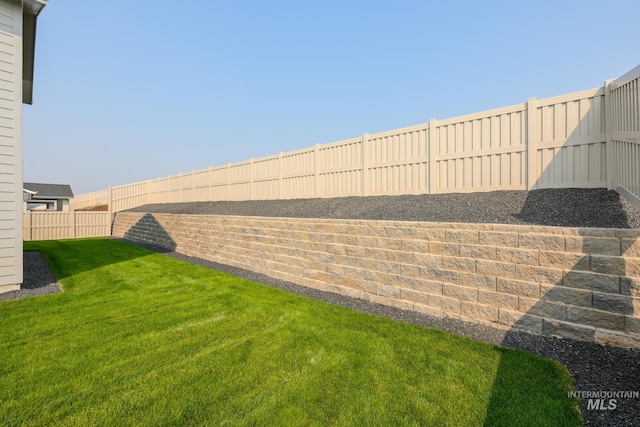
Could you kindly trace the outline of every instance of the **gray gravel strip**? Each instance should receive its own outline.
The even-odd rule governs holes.
[[[136,245],[188,262],[307,297],[359,311],[431,328],[435,328],[488,343],[527,351],[540,356],[556,360],[566,366],[574,379],[576,391],[640,391],[640,349],[627,349],[570,340],[503,330],[447,318],[438,318],[424,314],[399,309],[333,293],[326,292],[280,280],[244,269],[187,256],[158,246],[118,239]],[[587,410],[587,400],[583,399],[580,406],[586,425],[593,426],[637,426],[640,418],[640,399],[618,399],[617,408],[613,411]]]
[[[24,274],[23,283],[20,290],[0,293],[0,301],[7,300],[13,300],[33,296],[47,295],[62,292],[55,277],[51,271],[50,267],[46,261],[39,252],[24,251],[23,256]]]
[[[477,193],[326,198],[282,200],[232,201],[152,204],[130,209],[130,212],[278,217],[355,219],[479,223],[530,224],[552,226],[622,228],[640,228],[640,211],[615,192],[604,189],[544,189],[532,191],[501,191]]]

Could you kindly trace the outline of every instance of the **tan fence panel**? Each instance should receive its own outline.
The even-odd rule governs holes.
[[[514,106],[493,110],[464,117],[437,122],[436,138],[436,163],[439,193],[526,189],[525,173],[526,167],[526,115],[524,103]]]
[[[610,95],[611,101],[610,106],[612,111],[611,118],[611,133],[610,137],[611,147],[609,152],[611,157],[610,168],[610,186],[623,195],[640,209],[640,65],[622,77],[610,84],[611,91]]]
[[[111,212],[75,212],[75,238],[111,236]]]
[[[208,201],[211,197],[211,190],[210,181],[211,168],[203,170],[195,171],[191,174],[193,174],[193,200],[191,201],[197,202]]]
[[[317,178],[318,192],[318,197],[337,197],[357,195],[362,195],[362,138],[355,138],[320,146],[316,153],[317,159],[316,167],[318,168]],[[313,197],[313,195],[309,195],[306,197]]]
[[[229,168],[229,200],[251,200],[252,180],[252,166],[253,160],[246,162],[231,164]]]
[[[536,159],[538,179],[535,188],[588,187],[606,187],[606,142],[604,88],[537,101],[538,138],[536,145]]]
[[[142,182],[110,188],[112,192],[111,201],[111,209],[115,212],[124,210],[143,205],[147,203],[148,181]]]
[[[316,147],[313,147],[282,154],[281,160],[282,199],[303,198],[317,197],[316,178]]]
[[[109,236],[111,233],[111,214],[108,212],[47,212],[27,211],[23,217],[23,238],[25,241],[36,240],[46,240],[67,239],[85,237],[98,237]]]
[[[109,197],[108,189],[100,191],[77,196],[70,200],[70,209],[74,210],[95,207],[95,206],[106,205],[108,204],[108,195]]]
[[[429,191],[428,127],[426,124],[407,128],[365,136],[365,169],[363,195],[412,194],[425,193]]]
[[[252,167],[252,199],[264,200],[267,199],[276,199],[280,198],[280,155],[277,155],[253,160]]]

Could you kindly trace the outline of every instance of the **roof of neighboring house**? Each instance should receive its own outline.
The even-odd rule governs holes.
[[[23,184],[23,188],[36,193],[35,198],[73,198],[74,196],[72,191],[70,185],[60,184],[27,183],[26,183]]]

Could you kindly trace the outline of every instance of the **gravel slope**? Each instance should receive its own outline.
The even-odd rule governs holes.
[[[500,191],[483,193],[355,197],[310,199],[246,201],[151,204],[128,210],[132,212],[186,214],[202,214],[279,217],[360,219],[482,223],[527,224],[576,227],[640,228],[640,211],[614,192],[603,189],[546,189],[529,192],[523,191]]]

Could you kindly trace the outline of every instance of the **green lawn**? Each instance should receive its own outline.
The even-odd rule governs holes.
[[[452,425],[581,425],[577,401],[566,397],[573,381],[563,365],[522,352],[493,346],[441,332],[373,316],[294,295],[107,239],[25,242],[25,249],[42,251],[65,290],[60,294],[0,303],[0,425],[81,425],[147,425],[321,425]]]

